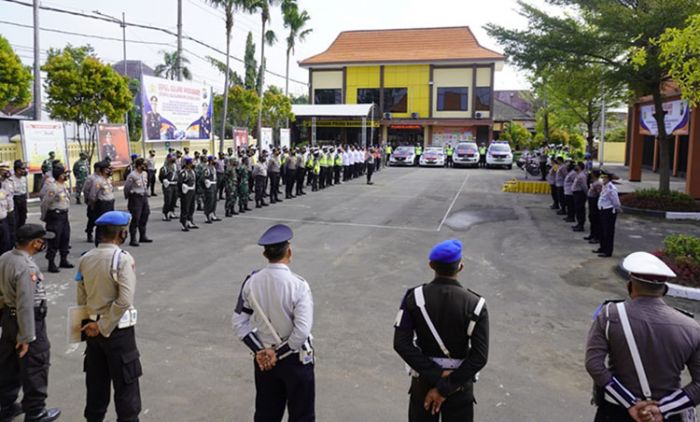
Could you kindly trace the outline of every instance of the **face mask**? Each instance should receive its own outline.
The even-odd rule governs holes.
[[[107,170],[106,172],[106,176],[109,177],[111,177],[113,173],[112,170]]]
[[[128,236],[128,232],[126,231],[121,231],[119,234],[120,244],[123,244],[127,238]]]
[[[47,242],[42,240],[41,242],[41,246],[37,249],[37,254],[43,252],[47,249]]]
[[[599,178],[599,182],[603,184],[605,184],[606,180],[607,179],[601,178]]]

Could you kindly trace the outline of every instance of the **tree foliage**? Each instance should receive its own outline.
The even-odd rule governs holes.
[[[230,113],[227,114],[226,129],[226,135],[231,134],[233,128],[238,127],[248,128],[249,132],[252,133],[256,124],[260,101],[256,91],[252,89],[247,89],[240,85],[234,85],[229,90],[229,101]],[[215,122],[218,127],[222,124],[223,108],[223,95],[217,95],[214,99],[214,108]]]
[[[20,59],[13,50],[8,41],[4,37],[0,36],[0,110],[4,109],[8,105],[14,108],[21,108],[25,107],[30,103],[31,99],[32,73],[28,67],[23,65]]]
[[[211,65],[225,76],[228,69],[228,76],[229,86],[243,85],[243,81],[236,71],[232,71],[231,69],[226,67],[226,63],[223,62],[211,56],[205,56]]]
[[[515,150],[521,150],[529,147],[529,143],[532,137],[529,131],[525,127],[518,123],[514,122],[507,122],[504,127],[504,130],[500,134],[500,140],[507,140]]]
[[[104,119],[113,122],[123,122],[125,114],[132,108],[133,100],[126,78],[118,74],[112,67],[101,62],[95,55],[91,46],[75,47],[68,45],[62,50],[53,49],[49,50],[46,62],[42,69],[47,73],[46,80],[47,108],[52,118],[74,122],[77,128],[77,138],[81,151],[87,153],[91,160],[96,145],[97,124]],[[83,145],[80,135],[81,126],[86,132],[87,145]]]
[[[312,29],[306,27],[311,18],[307,11],[299,9],[298,5],[295,0],[283,0],[282,5],[282,9],[284,25],[289,31],[286,40],[287,44],[286,53],[285,95],[289,95],[289,73],[290,57],[294,54],[297,41],[304,41],[308,35],[312,32]]]
[[[244,85],[246,89],[255,89],[257,86],[258,77],[257,66],[257,61],[255,57],[256,47],[253,38],[252,32],[249,32],[247,36],[244,59],[245,75]]]
[[[141,141],[143,128],[143,118],[141,108],[133,101],[131,107],[128,112],[128,121],[129,141],[134,142]],[[139,98],[141,91],[141,84],[139,80],[135,79],[130,79],[128,82],[128,87],[133,99],[134,98]]]
[[[668,67],[670,76],[678,85],[681,90],[683,97],[696,107],[700,102],[700,14],[688,19],[688,24],[684,29],[668,28],[665,33],[660,36],[659,43],[661,51],[660,55],[663,65]]]
[[[289,98],[278,88],[274,86],[270,86],[264,94],[262,104],[262,121],[264,126],[268,127],[277,128],[285,126],[287,120],[294,120],[294,116],[292,112],[292,104]]]
[[[594,64],[602,66],[605,78],[612,83],[623,83],[637,96],[652,95],[654,99],[655,117],[659,128],[660,154],[659,189],[663,192],[668,192],[670,187],[670,136],[665,131],[662,92],[662,85],[670,70],[662,61],[656,40],[669,28],[685,28],[689,17],[700,12],[700,3],[696,0],[547,0],[551,5],[560,6],[565,13],[550,13],[519,0],[520,13],[528,20],[528,28],[523,30],[505,28],[495,24],[488,24],[486,30],[503,45],[510,60],[522,68],[535,72],[552,67],[571,69]],[[642,63],[634,63],[633,56],[641,50],[647,59]]]
[[[156,66],[155,71],[156,76],[162,77],[167,79],[174,80],[178,78],[178,52],[176,51],[171,52],[161,51],[163,55],[163,63]],[[186,65],[190,60],[183,56],[180,59],[180,65],[182,69],[182,75],[185,80],[192,80],[192,75],[190,70]]]

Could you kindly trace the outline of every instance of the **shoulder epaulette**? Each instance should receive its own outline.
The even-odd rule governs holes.
[[[478,297],[482,297],[481,295],[474,291],[468,288],[467,287],[467,291],[468,291],[473,294],[477,296]]]
[[[686,310],[682,309],[678,307],[674,307],[674,309],[684,315],[693,319],[694,319],[694,314]]]

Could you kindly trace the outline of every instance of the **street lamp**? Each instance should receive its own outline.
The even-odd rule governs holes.
[[[121,20],[110,15],[104,14],[97,10],[94,10],[93,13],[100,16],[107,18],[113,22],[117,23],[121,26],[122,30],[123,52],[123,73],[128,82],[127,65],[126,40],[125,32],[126,28],[125,14],[123,11]],[[127,135],[129,130],[128,125],[128,110],[125,116],[125,122],[127,126]]]

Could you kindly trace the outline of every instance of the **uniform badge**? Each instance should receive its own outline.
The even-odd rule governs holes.
[[[36,283],[38,279],[37,275],[35,274],[37,273],[31,273],[31,279],[33,283]]]

